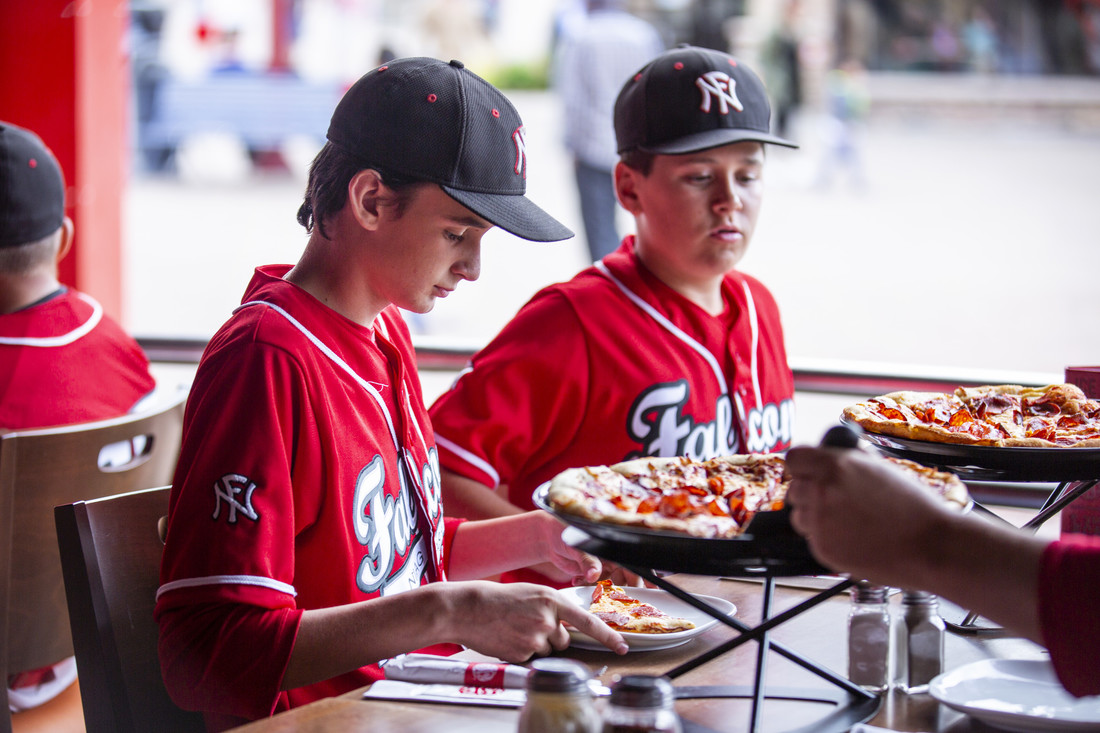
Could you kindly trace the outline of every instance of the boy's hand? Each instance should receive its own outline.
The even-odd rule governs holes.
[[[619,654],[626,654],[627,646],[620,634],[552,588],[528,583],[501,584],[487,581],[472,581],[451,584],[447,591],[452,609],[448,620],[453,626],[452,633],[444,635],[476,651],[510,662],[523,662],[535,655],[543,655],[569,647],[570,637],[562,622],[566,622]]]

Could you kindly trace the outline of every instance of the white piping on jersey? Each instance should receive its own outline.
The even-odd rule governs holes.
[[[666,317],[634,292],[624,283],[615,277],[601,260],[595,263],[595,267],[613,282],[631,301],[659,324],[702,356],[711,367],[718,381],[722,394],[728,394],[729,390],[726,378],[716,358],[709,350],[688,334],[674,324]]]
[[[486,473],[492,480],[494,489],[498,487],[500,483],[500,477],[492,465],[469,451],[461,447],[452,441],[441,436],[437,433],[435,436],[436,443],[446,448],[465,460],[472,465]]]
[[[297,592],[294,586],[265,576],[243,575],[216,575],[210,576],[190,578],[173,581],[161,585],[156,594],[158,600],[163,593],[182,588],[195,587],[210,585],[248,585],[268,588],[292,596],[297,596]]]
[[[401,454],[401,449],[389,411],[383,399],[377,389],[369,382],[356,373],[352,368],[307,328],[281,307],[266,301],[248,301],[235,309],[234,313],[246,307],[257,305],[263,305],[269,307],[282,316],[296,328],[327,357],[335,364],[349,375],[368,392],[378,405],[386,421],[391,438],[397,451]]]
[[[612,274],[602,260],[595,262],[595,267],[607,277],[636,305],[659,324],[702,356],[713,370],[723,395],[730,394],[726,378],[715,357],[707,348],[674,324]],[[750,369],[757,406],[762,405],[757,366],[757,355],[759,335],[759,325],[754,303],[748,284],[743,282],[742,287],[747,299],[747,313],[750,322],[751,342]],[[744,406],[739,394],[734,391],[733,396],[738,415],[744,425],[746,417]]]
[[[282,316],[297,329],[331,361],[350,376],[369,393],[379,407],[386,423],[397,454],[404,457],[408,466],[407,452],[403,450],[398,440],[389,410],[377,389],[369,382],[356,373],[352,368],[306,327],[283,308],[267,301],[249,301],[233,309],[235,313],[246,307],[257,305],[267,306]],[[261,576],[235,575],[222,575],[177,580],[162,585],[157,592],[157,599],[164,592],[179,588],[221,584],[230,585],[252,585],[265,587],[295,596],[297,592],[294,586],[274,579]],[[375,326],[382,336],[389,339],[382,319],[376,319]],[[425,443],[423,452],[427,453],[427,447]],[[423,443],[422,433],[419,437]],[[413,470],[413,478],[417,475]]]
[[[403,458],[407,469],[418,490],[422,493],[428,490],[423,485],[420,475],[413,464],[409,452],[403,449],[401,445],[397,442],[394,430],[390,422],[391,434],[394,434],[395,445],[399,453]],[[397,409],[401,409],[401,403],[409,408],[411,414],[411,398],[408,392],[407,386],[403,380],[400,385],[401,393],[394,398]],[[427,444],[417,420],[411,419],[406,422],[411,423],[420,441],[424,455],[428,455],[429,451]],[[373,326],[382,337],[392,343],[384,321],[379,317],[374,320]],[[381,394],[371,393],[389,423],[390,419],[389,413],[381,399]]]
[[[747,283],[742,282],[742,286],[746,297],[751,329],[751,345],[750,370],[757,407],[762,408],[763,404],[760,387],[757,363],[759,335],[758,322],[754,301]]]
[[[75,342],[93,330],[101,320],[103,315],[103,307],[91,297],[79,292],[73,292],[76,296],[90,305],[94,309],[87,321],[66,334],[50,337],[0,337],[0,345],[9,345],[47,348],[65,346]]]

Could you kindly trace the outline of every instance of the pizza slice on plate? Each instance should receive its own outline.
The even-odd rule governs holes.
[[[588,610],[614,629],[621,632],[649,634],[664,634],[695,629],[695,624],[689,620],[672,616],[651,605],[635,598],[609,580],[602,580],[594,587],[592,601]]]

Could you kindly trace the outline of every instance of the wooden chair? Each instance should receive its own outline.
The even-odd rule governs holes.
[[[0,639],[0,676],[5,682],[10,671],[37,669],[74,655],[53,514],[54,506],[170,483],[179,451],[186,391],[181,391],[145,412],[109,420],[0,434]],[[0,687],[0,732],[11,729],[6,683]]]
[[[54,510],[87,729],[89,733],[181,733],[206,731],[201,714],[180,710],[167,695],[160,672],[157,651],[158,629],[153,616],[163,544],[159,520],[167,515],[170,489],[163,487],[59,506]]]

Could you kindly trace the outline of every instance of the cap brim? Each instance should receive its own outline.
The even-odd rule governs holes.
[[[723,128],[701,132],[678,138],[672,141],[658,145],[638,146],[644,152],[659,154],[681,154],[699,151],[737,142],[751,141],[779,145],[786,147],[795,148],[799,147],[796,143],[768,133],[754,130]]]
[[[575,233],[555,219],[523,195],[508,195],[473,192],[442,185],[443,190],[451,197],[494,225],[526,240],[540,242],[550,242],[570,239]]]

